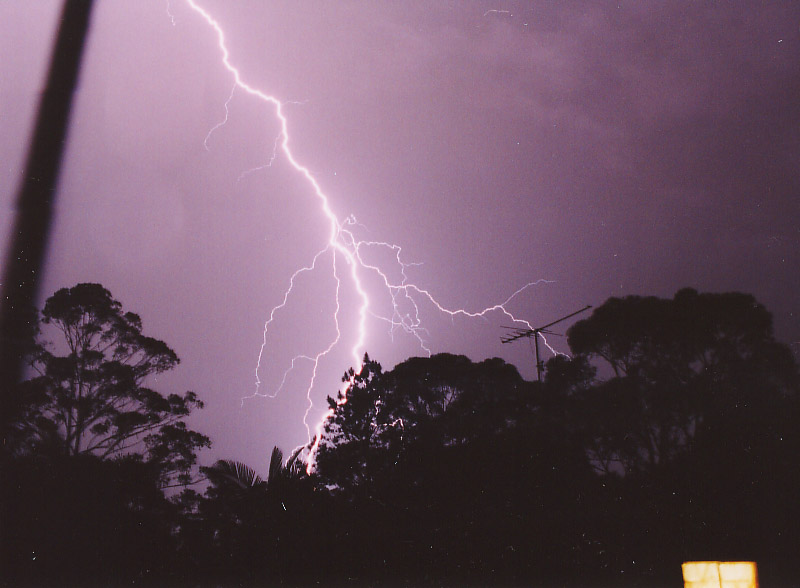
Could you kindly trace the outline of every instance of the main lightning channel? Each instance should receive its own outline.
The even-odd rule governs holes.
[[[325,246],[316,254],[309,265],[300,268],[293,273],[281,301],[271,309],[263,329],[263,339],[256,366],[256,390],[252,396],[275,397],[285,385],[289,374],[301,360],[312,364],[312,373],[306,389],[307,407],[303,420],[307,430],[310,448],[306,457],[308,474],[312,472],[324,425],[334,412],[333,407],[329,409],[315,427],[313,440],[308,418],[313,407],[311,395],[317,376],[319,364],[341,341],[340,316],[341,303],[339,298],[342,278],[337,270],[337,256],[341,256],[349,269],[349,278],[359,300],[355,340],[350,349],[354,363],[353,374],[359,374],[362,369],[362,358],[367,335],[367,317],[372,316],[388,324],[392,335],[398,329],[416,338],[421,350],[430,355],[431,351],[426,341],[427,332],[422,323],[420,305],[424,299],[438,311],[453,318],[458,317],[487,319],[488,314],[498,312],[514,322],[533,328],[528,321],[516,317],[506,308],[509,303],[527,289],[549,281],[539,280],[525,284],[501,302],[477,311],[470,311],[461,308],[451,309],[439,303],[430,291],[409,281],[406,270],[416,264],[404,261],[401,256],[402,250],[398,245],[377,241],[363,241],[356,238],[353,228],[357,223],[352,215],[340,221],[330,207],[330,200],[312,173],[296,159],[290,148],[289,124],[283,111],[284,103],[276,97],[246,83],[240,72],[231,62],[224,31],[218,21],[194,0],[185,0],[189,7],[206,21],[216,34],[222,65],[233,77],[235,83],[225,104],[225,119],[210,130],[204,142],[207,149],[210,136],[228,121],[229,105],[237,88],[272,107],[280,127],[269,166],[280,152],[296,172],[303,176],[319,202],[321,212],[329,224],[330,230]],[[270,328],[276,316],[287,304],[301,275],[315,271],[321,258],[330,254],[333,276],[336,284],[333,320],[336,335],[316,354],[298,354],[291,361],[280,384],[273,394],[266,394],[260,391],[261,382],[259,374]],[[362,273],[374,273],[391,299],[392,316],[383,316],[371,310],[369,297],[363,285]],[[364,251],[376,248],[392,251],[401,278],[399,282],[393,281],[378,264],[366,262],[362,255]],[[343,384],[337,403],[341,405],[348,401],[347,392],[352,383],[353,378]],[[402,312],[401,304],[407,304],[411,311]],[[552,353],[558,353],[544,341]]]

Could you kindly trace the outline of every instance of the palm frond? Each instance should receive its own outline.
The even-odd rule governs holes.
[[[219,460],[210,468],[214,473],[218,474],[236,484],[241,488],[249,488],[259,486],[264,484],[264,480],[250,467],[240,462],[232,460]]]

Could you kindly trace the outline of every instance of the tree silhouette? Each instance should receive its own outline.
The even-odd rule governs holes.
[[[582,357],[603,360],[615,376],[600,383],[584,394],[586,414],[596,414],[592,428],[593,441],[590,449],[599,462],[617,465],[626,471],[643,471],[675,459],[699,437],[721,434],[732,426],[764,420],[767,427],[770,421],[764,410],[775,412],[785,399],[797,395],[797,371],[789,348],[775,341],[770,313],[750,295],[738,293],[700,294],[691,288],[678,291],[673,300],[635,296],[610,299],[594,311],[590,318],[578,322],[567,331],[571,350]]]
[[[284,464],[283,459],[283,453],[279,447],[274,446],[271,454],[268,469],[268,476],[265,480],[255,470],[244,463],[233,460],[219,460],[210,467],[202,468],[203,472],[207,475],[212,484],[212,488],[219,489],[226,486],[237,489],[244,493],[250,492],[259,493],[278,493],[286,483],[304,477],[305,471],[301,464],[299,457],[301,450],[296,450]]]
[[[514,367],[496,358],[476,364],[465,357],[448,354],[438,354],[428,358],[412,358],[384,373],[379,363],[366,356],[360,373],[356,374],[352,369],[343,376],[343,382],[351,381],[345,403],[341,391],[337,399],[327,399],[334,413],[325,425],[316,462],[317,476],[335,486],[348,489],[363,488],[387,475],[384,482],[391,484],[392,473],[408,458],[410,449],[416,446],[454,447],[489,438],[513,426],[522,413],[515,410],[523,400],[523,390],[527,386]]]
[[[322,488],[331,488],[352,509],[350,517],[345,517],[343,554],[360,553],[358,577],[377,583],[391,581],[461,584],[490,582],[508,584],[543,582],[575,573],[592,558],[591,530],[585,515],[595,491],[593,472],[583,451],[564,423],[563,412],[545,384],[525,382],[514,367],[497,358],[476,363],[463,356],[440,354],[427,358],[411,358],[385,373],[376,362],[366,357],[361,375],[348,372],[344,379],[353,381],[345,402],[329,399],[334,412],[323,431],[314,476]]]
[[[558,356],[547,362],[544,382],[526,382],[500,359],[474,363],[464,357],[445,354],[408,360],[387,371],[366,356],[362,373],[347,372],[343,380],[353,382],[345,398],[328,399],[333,412],[323,432],[313,478],[320,490],[333,490],[340,539],[327,549],[333,561],[348,561],[347,573],[376,584],[390,578],[409,583],[457,584],[482,583],[549,585],[660,585],[674,581],[685,559],[757,559],[767,578],[792,577],[792,555],[800,536],[789,521],[800,515],[795,497],[800,490],[793,463],[800,446],[797,367],[787,347],[773,339],[770,314],[748,294],[701,294],[686,288],[671,299],[635,296],[610,300],[568,331],[574,357]]]
[[[797,432],[800,423],[798,370],[790,349],[773,338],[771,314],[750,295],[739,293],[711,294],[684,288],[671,299],[633,296],[610,299],[567,332],[574,359],[549,362],[547,371],[571,369],[577,363],[595,362],[602,377],[587,374],[571,396],[568,414],[597,470],[604,473],[601,497],[604,508],[599,514],[600,538],[610,569],[617,568],[629,578],[640,578],[647,583],[660,583],[685,559],[758,559],[763,577],[781,578],[780,585],[797,572],[792,554],[800,543],[797,531],[785,521],[799,517],[796,496],[800,489],[794,463],[800,443]]]
[[[41,314],[42,333],[58,337],[52,342],[39,341],[30,361],[35,376],[22,387],[23,413],[16,421],[10,447],[18,454],[49,453],[69,455],[91,454],[105,459],[134,453],[159,469],[161,485],[190,483],[190,471],[196,460],[195,451],[210,444],[208,438],[187,428],[183,418],[204,405],[194,393],[163,395],[147,386],[149,378],[174,368],[179,362],[177,355],[164,342],[144,335],[141,320],[135,313],[123,312],[121,304],[101,285],[85,283],[59,290],[47,300]]]
[[[316,529],[307,523],[306,515],[314,506],[309,480],[299,459],[300,450],[294,451],[285,464],[281,449],[274,447],[271,453],[267,478],[262,477],[253,468],[234,460],[221,460],[209,467],[201,468],[210,483],[204,495],[186,495],[183,499],[190,499],[192,512],[181,528],[180,536],[184,545],[183,554],[194,563],[192,567],[204,570],[201,581],[227,585],[232,584],[257,585],[272,584],[298,577],[298,570],[294,569],[308,549],[306,537]]]
[[[316,469],[323,478],[330,478],[333,486],[353,490],[385,467],[388,451],[399,451],[394,442],[403,436],[395,427],[403,427],[402,423],[387,422],[386,417],[380,410],[385,396],[383,387],[379,385],[383,371],[381,365],[365,354],[361,370],[357,374],[351,367],[342,378],[343,382],[351,382],[347,394],[347,401],[343,402],[344,394],[340,391],[336,400],[328,396],[328,403],[334,414],[326,421],[325,426],[316,456]],[[336,471],[335,476],[326,476],[325,471]]]
[[[388,371],[365,354],[362,371],[344,373],[348,393],[328,400],[333,412],[324,427],[310,477],[297,449],[285,463],[278,447],[272,449],[266,478],[240,461],[222,460],[202,470],[208,482],[204,495],[189,490],[169,501],[160,489],[166,477],[185,472],[184,452],[199,445],[161,435],[165,427],[180,427],[181,417],[199,403],[193,395],[164,397],[146,387],[147,378],[175,365],[177,358],[165,344],[142,336],[139,318],[125,313],[101,286],[88,284],[57,292],[42,312],[42,335],[60,335],[59,341],[37,347],[32,366],[39,372],[23,387],[26,411],[4,456],[3,494],[16,505],[5,525],[17,540],[4,554],[11,584],[328,585],[665,585],[679,580],[680,562],[689,559],[755,559],[764,583],[785,584],[800,571],[794,557],[800,542],[794,523],[800,515],[800,484],[794,463],[800,450],[800,390],[797,366],[787,347],[773,339],[770,314],[749,295],[679,291],[673,299],[642,297],[612,298],[567,332],[574,356],[552,357],[541,382],[525,382],[514,367],[497,358],[476,362],[450,353],[406,360]]]
[[[143,335],[140,317],[127,311],[100,284],[80,284],[60,290],[47,300],[36,322],[38,338],[28,353],[31,378],[18,388],[21,410],[13,415],[2,452],[2,499],[4,508],[2,543],[3,582],[12,585],[69,585],[166,584],[177,582],[177,530],[181,524],[181,502],[165,495],[165,488],[190,484],[197,450],[210,444],[208,438],[186,427],[183,418],[202,404],[193,393],[163,395],[147,387],[150,379],[178,365],[177,355],[162,341]]]

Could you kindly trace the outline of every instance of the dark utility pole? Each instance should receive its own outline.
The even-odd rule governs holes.
[[[534,338],[537,374],[538,381],[541,381],[544,368],[544,362],[540,359],[539,344],[539,339],[541,333],[550,334],[555,334],[545,329],[547,329],[552,326],[587,310],[593,307],[590,304],[585,307],[558,319],[541,327],[530,329],[521,329],[514,327],[504,327],[512,330],[509,334],[501,338],[501,342],[505,344],[523,338]]]
[[[68,126],[69,117],[90,19],[92,0],[65,0],[58,31],[52,54],[46,83],[41,99],[34,131],[17,197],[14,222],[2,274],[0,306],[0,399],[3,411],[1,416],[4,427],[16,409],[13,390],[23,375],[22,349],[33,336],[35,323],[30,312],[36,305],[53,213],[55,194]]]

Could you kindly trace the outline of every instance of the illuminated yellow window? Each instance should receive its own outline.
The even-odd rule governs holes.
[[[756,562],[729,562],[707,561],[705,562],[687,562],[682,564],[683,576],[685,588],[758,588]]]

